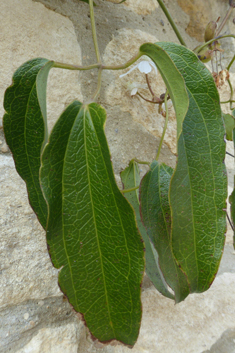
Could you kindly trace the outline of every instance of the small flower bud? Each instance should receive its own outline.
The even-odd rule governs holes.
[[[207,25],[205,31],[204,38],[205,42],[207,42],[215,37],[217,26],[217,22],[213,21],[210,21]]]
[[[132,90],[130,95],[132,96],[136,95],[137,91],[138,93],[138,88],[136,87],[135,86]]]

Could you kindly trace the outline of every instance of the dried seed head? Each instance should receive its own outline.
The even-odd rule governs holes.
[[[235,8],[235,0],[229,0],[229,5],[234,8]]]

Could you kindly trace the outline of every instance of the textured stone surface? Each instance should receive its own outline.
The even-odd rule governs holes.
[[[0,30],[2,39],[0,43],[1,54],[0,61],[0,71],[1,75],[0,86],[0,99],[2,102],[5,90],[11,83],[11,79],[14,72],[20,65],[27,61],[36,57],[44,57],[52,60],[74,64],[81,64],[81,51],[75,35],[73,24],[65,17],[55,13],[49,10],[40,3],[36,3],[31,0],[10,0],[0,2]],[[75,71],[56,69],[50,71],[48,86],[48,119],[50,128],[69,102],[75,98],[82,99],[80,85],[78,79],[79,74]],[[2,105],[0,108],[0,116],[4,115]]]
[[[138,14],[144,16],[149,14],[153,11],[158,7],[158,4],[156,0],[144,0],[146,1],[138,0],[127,0],[124,2],[124,6],[125,5]],[[107,0],[109,1],[117,4],[121,2],[120,0]]]
[[[82,323],[76,319],[76,317],[71,310],[71,307],[61,294],[60,297],[54,297],[37,300],[28,300],[17,305],[13,305],[0,309],[0,316],[1,327],[0,334],[0,352],[14,351],[25,346],[34,336],[38,334],[38,331],[44,328],[51,327],[56,328],[60,325],[64,326],[73,323],[76,327],[78,335],[81,327],[82,327]]]
[[[31,341],[21,349],[15,353],[27,353],[31,352],[38,353],[46,352],[55,353],[77,353],[78,345],[77,333],[76,328],[73,324],[70,324],[65,326],[61,326],[57,328],[44,328],[39,331],[37,335],[33,337]]]
[[[112,106],[119,105],[121,110],[125,112],[129,112],[132,116],[133,120],[144,126],[146,130],[150,132],[154,136],[161,137],[165,119],[158,111],[158,105],[147,102],[137,96],[131,97],[131,90],[133,86],[141,87],[140,92],[149,99],[152,99],[147,87],[145,75],[140,73],[138,69],[134,70],[124,77],[120,77],[120,75],[128,71],[129,69],[112,72],[113,78],[106,91],[106,102]],[[126,62],[126,53],[128,52],[128,58],[137,54],[139,46],[145,42],[158,42],[157,38],[147,33],[137,30],[122,29],[119,32],[107,46],[104,56],[105,62],[109,62],[110,64]],[[167,130],[164,141],[171,150],[172,152],[176,153],[176,121],[172,104],[169,108],[169,121]],[[153,68],[150,75],[149,75],[154,92],[158,97],[165,92],[165,86],[159,72],[157,76]],[[136,62],[139,63],[139,62],[147,59],[147,57],[142,57]]]
[[[207,350],[201,353],[234,353],[235,351],[235,329],[228,329],[228,331],[227,329],[215,344],[214,343],[210,350]]]
[[[15,169],[13,161],[11,157],[0,155],[0,197],[1,201],[0,208],[0,225],[1,229],[0,248],[1,257],[0,292],[0,306],[10,305],[14,305],[30,299],[37,299],[60,294],[57,283],[57,271],[52,265],[48,253],[46,244],[45,233],[41,227],[29,204],[25,184],[18,175]]]

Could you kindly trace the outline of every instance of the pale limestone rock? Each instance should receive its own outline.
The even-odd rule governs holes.
[[[78,353],[78,343],[76,327],[74,324],[67,324],[66,326],[62,326],[54,328],[44,328],[39,331],[37,335],[32,338],[32,340],[21,349],[16,352],[17,353],[74,353]]]
[[[52,265],[47,248],[45,234],[29,204],[25,184],[16,172],[12,157],[0,155],[0,197],[1,201],[0,208],[0,225],[1,233],[0,242],[1,264],[0,285],[0,306],[13,305],[31,299],[42,299],[47,296],[60,295],[60,291],[57,282],[57,271]]]
[[[112,106],[119,106],[122,111],[130,113],[135,121],[143,125],[146,130],[156,137],[161,137],[165,120],[165,119],[158,111],[158,105],[146,102],[137,96],[131,97],[131,89],[133,84],[144,87],[141,91],[145,97],[151,99],[151,95],[147,89],[145,75],[140,73],[138,69],[134,70],[124,77],[120,77],[121,74],[127,73],[130,68],[124,70],[112,71],[113,79],[111,83],[107,88],[105,94],[106,102]],[[148,33],[146,33],[139,30],[123,29],[112,40],[107,46],[105,51],[104,58],[105,63],[111,65],[124,63],[137,53],[141,44],[148,42],[157,42],[158,39]],[[169,108],[169,122],[164,141],[174,154],[176,151],[176,121],[173,107],[172,104]],[[158,97],[165,92],[166,87],[159,73],[157,75],[153,69],[149,75],[152,87]],[[138,63],[141,61],[146,60],[146,57],[142,57],[136,62]]]
[[[4,153],[10,152],[9,151],[9,149],[6,143],[4,143],[1,148],[1,152]]]
[[[142,15],[144,16],[149,14],[153,12],[159,6],[156,0],[144,0],[146,1],[140,0],[126,0],[123,4],[125,5],[133,11],[140,15]],[[109,1],[117,4],[121,2],[121,0],[107,0]]]
[[[0,2],[0,12],[1,16],[0,27],[1,38],[6,38],[0,41],[0,49],[1,53],[0,60],[0,70],[1,74],[0,87],[0,100],[2,101],[6,89],[11,83],[11,78],[15,70],[22,64],[27,61],[36,57],[43,57],[57,61],[80,65],[81,63],[81,51],[77,41],[73,25],[69,19],[54,12],[48,9],[42,4],[28,0],[5,0]],[[48,89],[48,112],[49,128],[51,128],[67,104],[75,99],[82,99],[81,89],[78,78],[78,72],[74,71],[58,69],[52,69],[49,76]],[[0,109],[0,116],[4,115],[2,106]]]

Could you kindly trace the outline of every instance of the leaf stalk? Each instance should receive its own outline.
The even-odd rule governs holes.
[[[128,189],[125,189],[121,190],[122,193],[126,193],[134,191],[138,189],[139,188],[139,184],[138,186]]]
[[[158,161],[158,159],[160,155],[161,150],[165,135],[167,127],[169,115],[168,112],[167,100],[168,92],[166,91],[164,100],[166,112],[165,124],[164,125],[163,131],[159,145],[157,153],[155,160]]]

